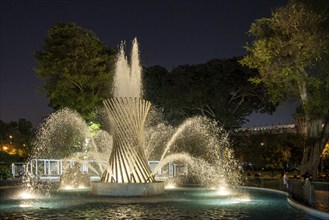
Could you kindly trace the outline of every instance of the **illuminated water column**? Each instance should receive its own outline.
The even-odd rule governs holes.
[[[150,102],[138,98],[124,97],[117,97],[103,101],[110,120],[112,128],[113,142],[113,147],[109,162],[110,169],[109,169],[104,173],[101,181],[105,182],[126,183],[142,183],[153,182],[155,181],[147,162],[144,150],[144,123],[151,105]]]

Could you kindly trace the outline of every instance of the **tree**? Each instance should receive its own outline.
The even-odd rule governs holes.
[[[223,60],[219,59],[211,60],[205,64],[191,65],[181,65],[169,72],[163,67],[157,66],[145,68],[144,73],[144,96],[158,107],[163,108],[168,120],[180,122],[189,117],[197,115],[205,116],[209,118],[217,120],[221,125],[228,129],[241,126],[246,121],[246,117],[254,111],[271,111],[274,109],[273,105],[268,105],[267,99],[267,95],[262,85],[254,85],[248,81],[248,78],[257,74],[257,71],[242,67],[238,62],[237,58]]]
[[[302,117],[306,119],[306,140],[301,167],[302,172],[308,171],[312,173],[315,179],[317,176],[317,170],[320,160],[320,155],[329,138],[329,69],[328,61],[329,35],[328,2],[322,1],[316,1],[314,5],[311,1],[291,1],[284,7],[280,8],[272,13],[272,17],[259,19],[253,22],[248,32],[255,38],[251,45],[246,46],[248,53],[242,60],[241,63],[251,68],[255,68],[259,71],[260,75],[251,79],[255,84],[263,83],[266,87],[272,101],[276,103],[280,103],[289,98],[293,98],[300,101],[302,111],[297,116],[298,118]],[[316,2],[321,2],[324,7],[315,7]]]
[[[165,106],[165,93],[164,88],[167,87],[167,83],[168,83],[166,79],[168,74],[168,71],[163,67],[158,65],[150,67],[144,68],[143,69],[143,95],[145,99],[150,101],[153,104],[159,107],[164,106]]]
[[[18,159],[21,160],[25,158],[31,149],[31,144],[33,133],[33,128],[31,122],[24,119],[19,119],[18,122],[14,121],[10,121],[8,124],[0,120],[0,150],[4,151],[2,155],[5,156],[5,155],[10,156],[9,160],[14,160]]]
[[[50,102],[49,105],[56,110],[66,107],[76,110],[88,121],[92,121],[95,117],[94,113],[95,107],[100,106],[103,100],[111,96],[111,80],[113,75],[114,51],[107,48],[105,44],[101,42],[93,32],[82,28],[72,23],[60,23],[51,27],[48,32],[43,49],[36,52],[35,57],[39,65],[35,69],[36,72],[45,82],[43,89],[45,91]]]
[[[285,133],[265,132],[253,133],[249,131],[239,131],[241,132],[236,132],[231,135],[231,140],[232,140],[234,149],[236,153],[236,157],[242,162],[247,162],[253,164],[254,168],[259,169],[263,168],[270,169],[293,169],[297,167],[302,157],[301,155],[303,150],[301,144],[301,137],[294,133]]]

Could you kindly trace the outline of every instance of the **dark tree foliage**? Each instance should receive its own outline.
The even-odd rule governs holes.
[[[218,59],[212,60],[205,64],[191,65],[182,65],[175,68],[170,72],[160,66],[155,66],[144,69],[144,98],[151,101],[155,105],[163,110],[166,116],[170,121],[178,123],[190,116],[200,115],[205,116],[216,120],[226,128],[230,128],[239,127],[247,121],[246,117],[254,111],[270,112],[274,110],[274,106],[267,103],[267,95],[262,85],[254,85],[247,80],[251,77],[257,75],[257,71],[242,67],[239,63],[237,58],[231,59]]]
[[[36,52],[35,57],[38,63],[35,69],[36,73],[45,81],[43,89],[45,91],[50,102],[49,105],[56,110],[66,107],[73,109],[79,112],[87,121],[91,121],[95,119],[94,109],[101,105],[103,100],[111,96],[111,81],[113,74],[113,66],[115,58],[115,52],[107,48],[105,44],[101,42],[93,32],[82,28],[72,23],[60,23],[51,27],[48,31],[44,46],[40,51]]]
[[[232,145],[236,152],[235,156],[242,162],[252,164],[254,169],[259,170],[263,168],[267,169],[286,170],[291,170],[297,168],[302,158],[303,146],[303,142],[302,138],[298,134],[290,133],[264,133],[252,134],[249,132],[238,132],[231,136]]]
[[[7,123],[0,121],[0,150],[3,151],[1,155],[7,155],[9,160],[9,158],[16,160],[21,159],[27,156],[31,149],[31,143],[33,135],[33,130],[32,123],[25,119],[20,119],[17,121],[11,121]]]
[[[19,119],[18,122],[14,121],[9,121],[11,122],[7,123],[0,121],[0,127],[1,139],[2,143],[7,143],[11,141],[10,139],[16,143],[19,144],[29,144],[31,140],[33,133],[33,127],[31,122],[25,119]]]

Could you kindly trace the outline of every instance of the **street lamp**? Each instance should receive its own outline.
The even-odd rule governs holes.
[[[12,137],[11,133],[9,136],[10,140],[10,144],[12,144],[13,135]]]

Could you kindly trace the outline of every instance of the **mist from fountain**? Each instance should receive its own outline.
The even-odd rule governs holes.
[[[154,168],[153,172],[154,174],[169,162],[183,163],[187,163],[188,165],[189,174],[193,176],[198,183],[211,187],[219,185],[225,185],[235,189],[240,183],[240,175],[239,164],[234,158],[233,150],[231,149],[228,134],[225,130],[218,126],[216,122],[207,118],[199,116],[196,116],[188,119],[175,129],[172,129],[170,125],[168,129],[163,128],[162,131],[169,130],[170,136],[164,132],[157,132],[150,140],[158,140],[160,144],[158,148],[162,148],[160,163]],[[164,135],[166,141],[160,141]],[[166,145],[161,145],[163,142]]]
[[[35,140],[33,142],[33,149],[28,164],[34,159],[60,159],[64,162],[61,164],[63,172],[62,178],[72,182],[68,185],[78,185],[79,178],[76,181],[74,177],[78,177],[86,174],[82,172],[76,167],[86,166],[93,173],[100,176],[108,167],[107,161],[112,149],[112,144],[113,140],[111,135],[107,132],[103,130],[99,130],[93,131],[87,124],[80,114],[73,110],[65,108],[53,113],[47,118],[44,121],[37,131]],[[38,184],[38,180],[30,170],[31,169],[39,169],[36,167],[30,167],[27,174],[24,179],[25,185],[31,190],[38,188],[48,186]],[[60,186],[60,188],[67,187],[68,183],[64,182]],[[91,163],[91,161],[97,161],[97,163]]]

